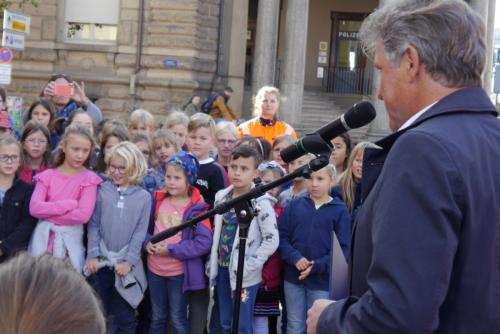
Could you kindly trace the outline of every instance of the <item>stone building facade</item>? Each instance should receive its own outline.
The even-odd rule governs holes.
[[[84,81],[87,94],[109,116],[126,117],[128,111],[136,107],[146,108],[156,114],[163,115],[172,108],[180,106],[195,92],[209,91],[213,79],[216,87],[222,84],[220,78],[214,78],[217,56],[219,16],[219,0],[102,0],[98,1],[42,0],[37,8],[25,6],[22,11],[31,17],[31,30],[27,37],[25,50],[14,53],[12,84],[6,87],[9,94],[25,97],[25,105],[38,96],[52,73],[67,73],[78,81]],[[84,29],[98,29],[103,25],[112,28],[110,40],[95,33],[85,34]],[[68,37],[72,20],[87,21],[88,25],[82,24],[76,28],[82,30],[78,38]],[[117,7],[104,9],[112,12],[106,17],[93,16],[93,11],[97,13],[103,2],[112,2]],[[142,34],[142,46],[138,45]],[[143,21],[141,34],[141,12]]]
[[[365,60],[359,51],[359,43],[355,36],[362,19],[380,4],[397,0],[113,0],[40,0],[37,8],[27,6],[21,11],[31,16],[31,31],[27,38],[25,51],[15,52],[13,64],[13,82],[7,88],[8,93],[25,97],[25,107],[39,95],[45,83],[52,73],[64,72],[85,83],[87,95],[102,109],[106,116],[126,118],[128,112],[135,108],[145,108],[157,115],[165,115],[170,109],[180,107],[194,92],[205,97],[227,85],[233,86],[235,92],[229,103],[236,113],[247,118],[251,116],[251,97],[261,85],[274,84],[280,88],[284,101],[282,107],[284,119],[295,126],[300,125],[304,90],[325,91],[330,94],[329,86],[336,85],[336,77],[329,78],[339,67],[349,75],[355,73],[362,74],[369,86],[361,91],[354,92],[356,98],[374,100],[379,116],[370,126],[371,140],[389,132],[383,104],[376,100],[377,74],[369,60]],[[486,21],[488,46],[492,48],[495,5],[495,0],[466,0]],[[485,87],[491,87],[491,60],[489,56],[485,76]],[[327,119],[336,116],[328,114]]]

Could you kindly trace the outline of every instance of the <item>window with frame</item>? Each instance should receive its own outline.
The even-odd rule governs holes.
[[[66,0],[65,4],[64,41],[74,43],[102,44],[107,45],[112,44],[116,44],[117,31],[119,12],[119,0]]]

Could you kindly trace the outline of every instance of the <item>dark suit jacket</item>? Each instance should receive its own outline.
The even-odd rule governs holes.
[[[438,102],[408,128],[387,137],[376,143],[383,149],[366,151],[365,155],[362,190],[365,200],[356,220],[352,244],[350,297],[328,307],[321,316],[318,325],[318,333],[442,333],[459,334],[500,333],[500,168],[500,122],[495,109],[485,92],[478,88],[466,88],[449,95]]]

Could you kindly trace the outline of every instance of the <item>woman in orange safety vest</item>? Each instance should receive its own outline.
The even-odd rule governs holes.
[[[247,135],[264,138],[272,144],[275,138],[281,135],[286,134],[291,135],[297,138],[297,135],[293,127],[283,121],[278,119],[277,115],[280,104],[280,94],[277,88],[270,86],[263,86],[258,92],[255,98],[254,107],[254,114],[256,117],[239,125],[237,129],[240,137]]]

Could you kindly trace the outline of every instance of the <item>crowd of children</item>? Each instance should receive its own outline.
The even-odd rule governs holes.
[[[287,165],[278,153],[297,139],[285,133],[272,141],[247,136],[240,137],[234,123],[222,121],[217,124],[211,116],[203,113],[188,115],[181,111],[172,111],[158,129],[153,114],[143,109],[134,110],[127,123],[116,119],[101,120],[96,126],[96,114],[78,107],[62,115],[50,99],[42,97],[28,109],[20,139],[4,134],[0,140],[0,263],[24,249],[33,255],[49,254],[69,261],[76,271],[83,274],[99,296],[110,333],[134,333],[139,332],[166,333],[170,327],[176,333],[231,333],[239,244],[239,225],[234,209],[205,220],[158,243],[150,242],[152,236],[183,223],[215,206],[244,194],[254,187],[257,177],[266,185],[308,163],[315,156],[305,155]],[[254,203],[259,209],[249,228],[244,266],[239,319],[239,333],[275,333],[281,324],[283,333],[306,333],[306,310],[317,298],[328,298],[329,279],[332,236],[336,234],[347,259],[351,235],[351,215],[358,204],[355,193],[360,180],[358,156],[349,158],[351,141],[337,138],[332,142],[337,154],[332,154],[331,164],[311,174],[309,179],[301,177],[256,199]],[[57,130],[55,123],[58,114],[65,117]],[[336,168],[344,170],[339,183]],[[138,325],[139,318],[146,319],[147,326]],[[7,125],[0,114],[0,128]],[[53,94],[50,83],[45,94]],[[369,144],[362,144],[356,154]]]

